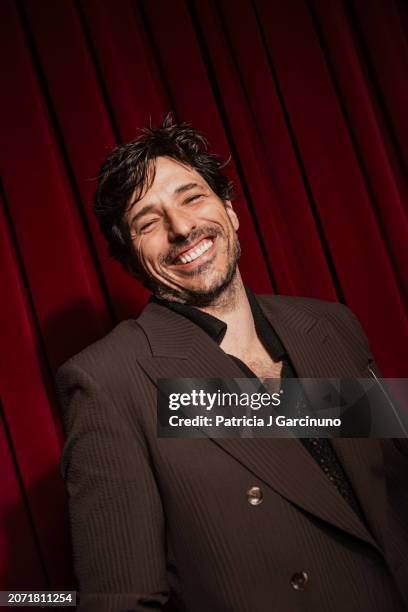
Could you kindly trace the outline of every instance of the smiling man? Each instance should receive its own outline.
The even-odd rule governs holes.
[[[240,253],[239,243],[237,238],[238,220],[230,201],[217,195],[199,172],[181,161],[159,155],[146,169],[146,183],[133,193],[125,218],[129,228],[137,261],[145,283],[158,296],[197,306],[207,306],[228,290],[236,274],[236,268]],[[147,188],[145,193],[139,191]]]
[[[278,385],[286,378],[364,377],[378,375],[364,332],[353,314],[343,305],[304,298],[254,295],[243,283],[239,270],[238,218],[232,206],[232,188],[217,159],[207,152],[205,138],[186,124],[174,125],[169,117],[160,127],[145,129],[136,141],[115,148],[102,167],[95,199],[95,211],[112,255],[154,294],[138,319],[121,322],[110,334],[68,361],[59,371],[57,380],[66,437],[61,466],[68,487],[75,568],[80,598],[79,610],[107,612],[161,610],[197,612],[292,612],[317,610],[375,612],[406,610],[408,576],[407,557],[408,546],[406,478],[407,460],[405,445],[375,440],[183,438],[175,439],[157,437],[156,407],[157,381],[161,378],[244,378],[273,379]],[[295,406],[307,406],[312,399],[299,387]]]

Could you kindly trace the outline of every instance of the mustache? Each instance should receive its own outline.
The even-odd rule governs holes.
[[[180,237],[176,244],[170,248],[166,255],[162,259],[162,263],[168,265],[172,264],[179,254],[189,248],[201,238],[208,237],[213,238],[224,235],[220,228],[211,226],[206,227],[198,228],[192,231],[190,235],[186,238]]]

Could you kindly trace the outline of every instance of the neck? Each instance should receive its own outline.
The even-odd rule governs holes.
[[[209,305],[198,309],[212,315],[223,321],[227,324],[227,331],[223,340],[220,346],[227,352],[237,353],[238,348],[240,352],[251,346],[256,338],[256,331],[251,309],[242,279],[238,268],[231,283],[223,294],[215,301]]]

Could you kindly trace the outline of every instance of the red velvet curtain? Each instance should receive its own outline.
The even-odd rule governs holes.
[[[2,203],[0,219],[1,299],[0,542],[0,588],[69,588],[72,579],[65,496],[58,469],[62,437],[53,391],[53,373],[64,360],[104,334],[120,319],[136,316],[146,302],[147,292],[110,260],[90,209],[95,175],[104,156],[116,142],[134,138],[140,125],[161,120],[168,110],[205,132],[218,155],[232,158],[229,171],[238,191],[236,206],[241,222],[242,270],[245,281],[257,292],[274,292],[342,301],[351,307],[361,320],[385,376],[407,376],[407,323],[404,302],[408,269],[407,226],[408,102],[408,11],[403,0],[142,0],[21,0],[1,0],[1,145]]]

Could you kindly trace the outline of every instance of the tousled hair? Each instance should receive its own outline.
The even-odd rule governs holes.
[[[128,272],[138,277],[140,273],[132,245],[130,230],[124,218],[133,192],[139,200],[153,182],[155,174],[155,161],[157,157],[166,156],[191,167],[199,173],[218,197],[224,201],[233,199],[233,185],[222,172],[224,165],[217,157],[207,152],[208,142],[201,133],[186,123],[175,124],[170,112],[159,126],[142,128],[137,139],[127,144],[120,144],[111,151],[100,169],[96,191],[94,197],[94,210],[102,233],[107,241],[110,256],[120,262]]]

